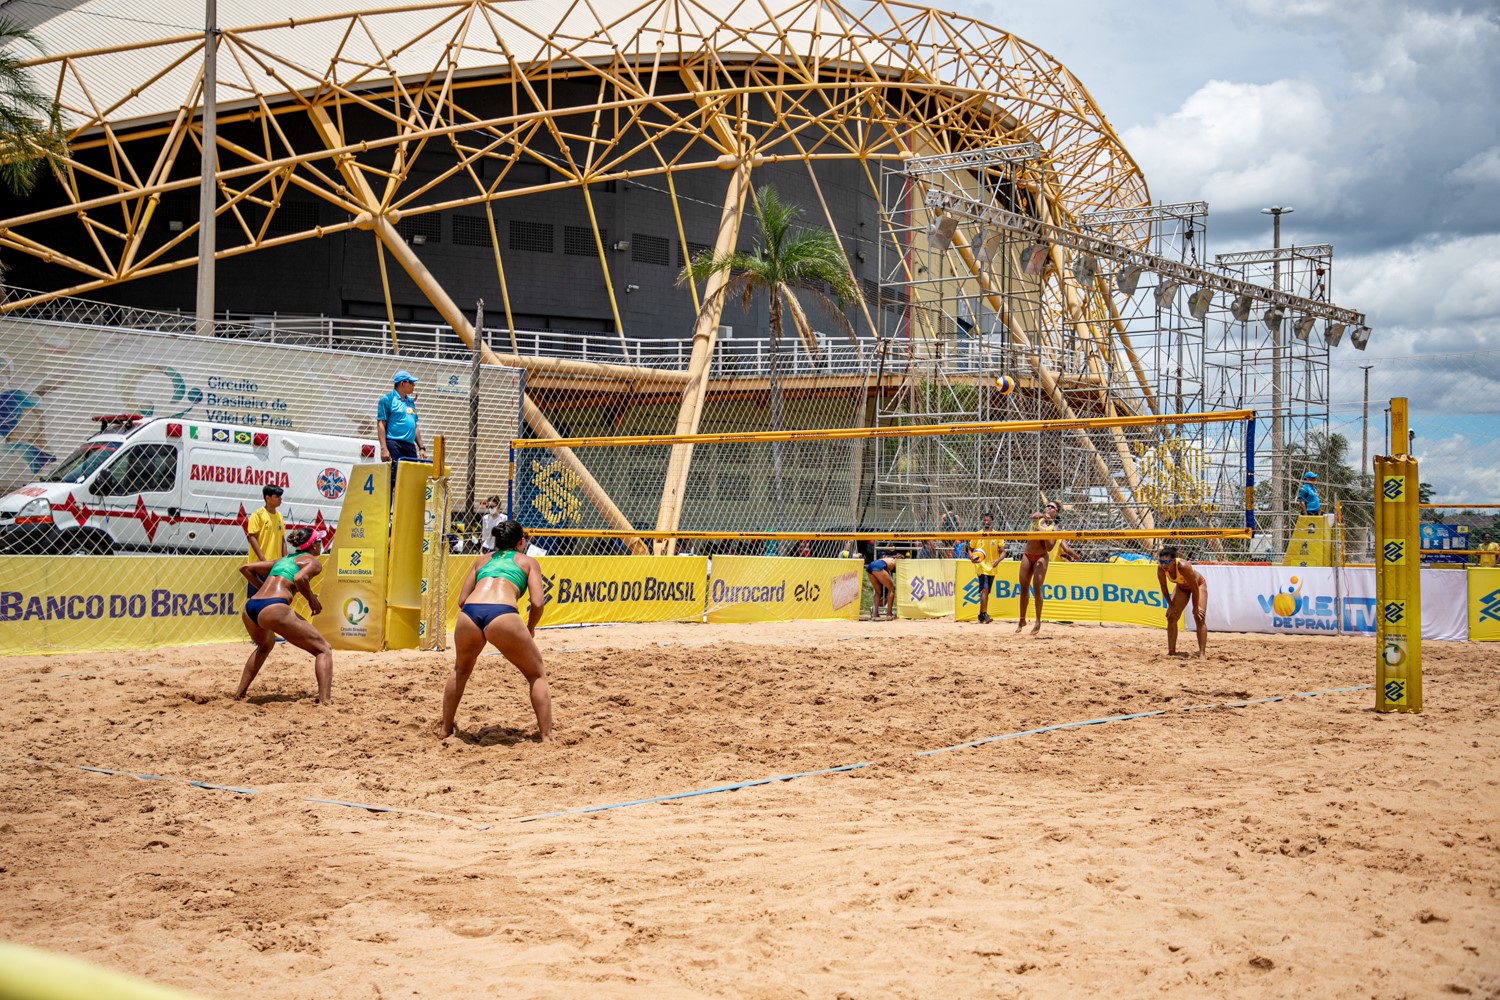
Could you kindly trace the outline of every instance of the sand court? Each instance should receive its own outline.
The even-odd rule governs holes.
[[[1040,639],[946,621],[647,626],[542,630],[560,743],[541,746],[519,674],[497,656],[482,656],[459,713],[459,736],[440,743],[431,734],[452,655],[337,653],[332,707],[316,708],[310,656],[278,646],[245,703],[231,700],[245,644],[6,660],[0,776],[8,806],[0,832],[0,935],[216,997],[577,996],[1045,996],[1104,990],[1119,995],[1500,996],[1500,725],[1492,712],[1500,669],[1482,645],[1426,645],[1427,711],[1416,717],[1370,711],[1373,658],[1370,639],[1213,635],[1207,664],[1167,656],[1159,630],[1047,625]],[[1061,724],[1138,714],[1139,718],[1037,732],[941,753],[925,752]],[[624,805],[776,776],[827,771],[726,791]]]

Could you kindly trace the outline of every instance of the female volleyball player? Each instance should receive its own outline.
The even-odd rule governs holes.
[[[886,552],[879,558],[873,559],[864,566],[871,583],[873,592],[871,620],[894,619],[894,599],[895,589],[892,575],[897,557],[894,553]],[[882,615],[882,607],[886,611]]]
[[[1032,635],[1039,634],[1042,624],[1043,589],[1052,549],[1057,543],[1051,540],[1028,539],[1020,561],[1018,573],[1019,597],[1019,619],[1016,632],[1021,632],[1027,623],[1028,602],[1030,597],[1035,596],[1036,620],[1031,631]],[[1033,530],[1051,530],[1055,525],[1054,519],[1060,510],[1057,502],[1047,501],[1042,512],[1032,515]]]
[[[534,640],[534,631],[544,613],[545,587],[537,561],[523,552],[528,539],[520,523],[510,519],[491,529],[496,552],[476,560],[460,591],[460,611],[454,633],[456,656],[455,667],[444,688],[442,718],[436,733],[444,739],[456,732],[456,711],[477,659],[487,643],[494,645],[527,679],[531,703],[538,722],[541,742],[553,742],[550,692],[541,654]],[[532,594],[527,621],[523,624],[517,609],[521,596]]]
[[[291,599],[299,592],[305,597],[314,616],[322,612],[321,604],[310,588],[310,581],[322,571],[320,559],[326,534],[320,528],[296,528],[285,537],[290,554],[279,559],[246,563],[239,568],[248,581],[264,580],[245,604],[241,617],[255,646],[245,666],[235,698],[242,700],[274,646],[277,635],[313,655],[319,704],[328,704],[331,695],[332,653],[330,644],[310,623],[300,618],[291,608]]]
[[[1158,579],[1166,606],[1168,648],[1169,656],[1176,653],[1179,620],[1189,600],[1192,601],[1198,648],[1198,658],[1206,660],[1207,632],[1206,620],[1207,608],[1206,579],[1186,561],[1178,558],[1176,546],[1164,546],[1158,555]],[[1169,585],[1176,586],[1169,593]]]

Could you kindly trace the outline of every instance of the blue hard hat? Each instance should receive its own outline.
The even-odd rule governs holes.
[[[393,384],[398,384],[404,381],[408,381],[415,384],[419,381],[406,370],[398,370],[393,377]]]

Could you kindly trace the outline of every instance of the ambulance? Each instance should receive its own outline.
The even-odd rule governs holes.
[[[280,512],[287,526],[318,523],[336,524],[355,463],[376,461],[375,441],[291,431],[268,430],[174,418],[145,419],[136,413],[95,417],[100,429],[57,466],[50,481],[31,483],[0,499],[0,554],[109,554],[120,550],[195,554],[243,553],[247,547],[244,526],[250,514],[263,504],[262,487],[275,484],[284,490]]]

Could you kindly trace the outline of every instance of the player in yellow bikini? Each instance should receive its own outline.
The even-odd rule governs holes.
[[[460,611],[454,633],[456,657],[454,671],[444,687],[442,718],[436,733],[444,739],[456,732],[456,712],[471,673],[486,643],[493,644],[526,678],[542,742],[553,742],[551,696],[542,658],[533,634],[544,613],[545,587],[537,561],[521,551],[528,542],[523,528],[514,520],[499,523],[492,531],[495,551],[476,560],[460,591]],[[521,598],[529,592],[532,596],[525,624],[516,609]]]
[[[1175,545],[1161,548],[1158,558],[1158,579],[1166,606],[1168,649],[1169,655],[1175,655],[1178,636],[1178,623],[1188,601],[1192,601],[1198,648],[1198,658],[1206,660],[1207,632],[1206,619],[1207,607],[1206,580],[1187,562],[1178,558]]]

